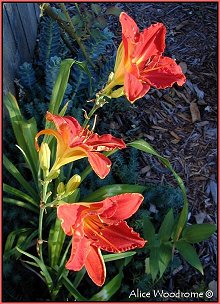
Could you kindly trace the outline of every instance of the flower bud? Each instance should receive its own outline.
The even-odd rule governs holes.
[[[70,194],[71,193],[77,188],[78,188],[79,185],[81,181],[81,177],[77,174],[75,174],[68,182],[66,185],[66,194]]]
[[[45,171],[48,170],[49,170],[50,166],[50,156],[51,154],[50,149],[48,145],[48,144],[43,142],[40,147],[39,154],[39,161],[41,169]]]
[[[58,196],[59,195],[63,195],[65,192],[65,186],[63,182],[61,182],[58,184],[57,191]]]
[[[54,170],[50,171],[48,176],[47,176],[46,180],[49,181],[53,179],[55,179],[59,176],[60,172],[60,169],[56,170]]]

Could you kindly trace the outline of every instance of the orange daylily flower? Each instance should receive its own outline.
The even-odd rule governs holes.
[[[106,151],[110,151],[116,148],[121,149],[126,147],[124,141],[113,136],[109,134],[99,135],[81,127],[77,120],[75,118],[68,116],[63,117],[58,115],[54,115],[47,111],[46,120],[54,122],[57,130],[50,129],[46,129],[41,131],[36,135],[35,139],[35,143],[37,151],[39,151],[38,138],[39,136],[44,134],[53,135],[57,140],[57,144],[56,159],[54,164],[50,172],[55,172],[62,166],[66,164],[77,160],[88,156],[88,160],[92,168],[99,177],[103,179],[107,176],[110,170],[111,165],[111,161],[104,155],[99,152]]]
[[[151,86],[160,89],[171,87],[175,82],[181,86],[185,83],[186,79],[180,66],[171,58],[161,56],[165,48],[165,43],[166,27],[161,23],[154,24],[140,32],[138,27],[134,20],[125,13],[123,11],[120,16],[120,20],[122,27],[122,41],[118,49],[116,59],[114,70],[114,74],[109,81],[105,88],[103,89],[102,94],[115,98],[125,95],[131,103],[144,96],[149,90]],[[115,86],[121,86],[115,90],[113,90]]]
[[[66,268],[70,270],[78,271],[85,267],[90,277],[96,285],[101,286],[105,283],[106,271],[104,261],[100,249],[110,252],[119,253],[136,248],[140,248],[144,246],[146,241],[140,237],[138,233],[134,232],[132,228],[130,228],[124,220],[128,218],[136,212],[143,200],[143,196],[138,193],[127,193],[110,197],[102,201],[93,203],[79,203],[67,204],[67,203],[59,205],[57,209],[57,215],[61,222],[62,227],[64,231],[68,236],[72,236],[72,247],[70,257],[66,264]]]

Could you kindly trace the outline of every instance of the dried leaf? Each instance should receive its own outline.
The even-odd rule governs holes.
[[[183,21],[179,24],[177,25],[175,29],[177,30],[175,31],[178,31],[182,28],[189,23],[189,20],[185,20]]]
[[[187,71],[187,64],[184,62],[180,62],[179,65],[181,68],[183,73],[185,74]]]
[[[150,166],[146,166],[139,171],[141,172],[139,173],[144,174],[151,170],[151,167]]]
[[[168,131],[168,129],[158,126],[151,126],[151,128],[159,130],[163,132]]]
[[[191,122],[191,121],[188,117],[187,118],[185,114],[181,113],[177,114],[177,116],[178,116],[185,120],[189,122]]]
[[[173,131],[170,131],[170,133],[175,139],[179,141],[180,140],[182,139]]]
[[[193,103],[190,103],[190,110],[192,118],[192,122],[194,123],[194,122],[202,120],[201,119],[200,112],[196,103],[195,102],[191,102]]]
[[[214,280],[212,281],[208,284],[208,288],[213,292],[213,298],[217,299],[218,294],[217,289],[217,281]]]
[[[158,210],[157,210],[155,205],[154,204],[150,204],[150,206],[149,211],[153,213],[158,213]]]
[[[96,15],[99,15],[101,13],[101,9],[102,10],[100,5],[98,4],[92,3],[91,6],[91,8]]]
[[[170,95],[166,94],[164,94],[163,97],[164,99],[173,105],[176,105],[176,103]]]
[[[195,215],[196,223],[198,224],[202,224],[203,223],[205,218],[206,218],[207,214],[205,212],[201,212]]]
[[[106,10],[106,14],[108,15],[112,15],[119,16],[122,11],[119,7],[115,6],[111,7]]]
[[[210,181],[210,188],[213,199],[215,203],[216,205],[217,203],[217,183],[214,181]]]

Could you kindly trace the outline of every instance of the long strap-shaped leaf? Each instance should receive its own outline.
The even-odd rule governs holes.
[[[170,163],[167,159],[159,155],[153,148],[150,144],[145,141],[141,139],[130,143],[126,146],[130,146],[147,153],[156,156],[172,173],[177,181],[178,184],[181,190],[183,195],[184,205],[179,217],[178,223],[174,234],[174,241],[178,240],[178,239],[187,220],[188,210],[188,202],[187,198],[186,191],[183,181],[176,172],[175,172]]]
[[[13,130],[15,137],[20,148],[23,150],[26,157],[25,160],[28,161],[27,163],[31,170],[34,178],[37,179],[38,161],[38,156],[35,148],[34,147],[34,138],[37,132],[36,119],[32,118],[28,121],[25,120],[21,112],[16,99],[11,93],[8,93],[4,99],[4,104],[8,110]],[[37,182],[36,185],[37,187]]]
[[[75,61],[74,59],[66,59],[62,61],[60,68],[59,73],[57,78],[53,89],[49,107],[49,111],[54,114],[58,114],[59,108],[63,99],[66,89],[69,77],[71,67]]]
[[[18,189],[11,186],[7,184],[3,183],[3,191],[11,195],[22,198],[24,200],[35,206],[38,206],[39,204],[39,202],[34,200],[33,198],[22,191],[18,190]]]
[[[22,201],[17,200],[17,199],[5,197],[3,197],[3,201],[7,203],[9,203],[17,206],[20,207],[27,209],[34,212],[34,213],[39,214],[39,213],[38,209],[34,206]]]
[[[101,291],[91,297],[90,301],[108,301],[118,290],[120,288],[123,277],[123,273],[121,270],[112,280],[103,287]]]
[[[35,191],[30,185],[24,178],[22,175],[11,161],[4,155],[3,156],[3,164],[7,170],[20,184],[32,197],[34,200],[39,201],[39,197],[37,193]]]
[[[65,286],[72,296],[74,296],[77,301],[87,301],[87,299],[81,295],[77,289],[76,289],[72,283],[68,278],[64,276],[63,278],[62,276],[62,282],[64,286]]]
[[[22,250],[18,247],[15,248],[21,253],[25,255],[35,261],[38,265],[42,271],[44,275],[47,285],[49,290],[51,290],[53,286],[53,282],[51,277],[48,271],[46,266],[41,260],[34,256]]]
[[[84,198],[83,197],[83,201],[88,202],[93,202],[97,201],[102,200],[108,197],[124,193],[143,193],[147,188],[144,186],[129,184],[112,184],[114,185],[110,185],[104,186],[95,191]]]

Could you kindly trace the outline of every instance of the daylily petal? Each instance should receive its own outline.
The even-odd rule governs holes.
[[[67,147],[63,152],[63,153],[58,155],[58,153],[57,152],[57,157],[52,169],[54,170],[58,169],[62,166],[68,163],[73,162],[82,158],[87,157],[87,151],[79,146],[75,146],[77,147],[71,148]],[[58,144],[57,147],[58,149]]]
[[[104,250],[111,252],[121,252],[133,249],[139,247],[139,248],[143,247],[146,241],[140,237],[139,233],[134,232],[132,228],[129,227],[125,221],[123,221],[115,225],[110,225],[110,226],[102,224],[100,220],[99,227],[103,228],[99,230],[94,235],[94,230],[92,226],[87,225],[84,227],[84,231],[87,237],[91,240],[93,240],[92,244]]]
[[[123,11],[120,15],[119,19],[122,26],[122,34],[123,34],[125,38],[130,40],[134,43],[136,42],[138,37],[139,37],[139,29],[137,25],[133,19],[128,15],[124,12]]]
[[[138,99],[144,96],[149,90],[150,89],[150,85],[149,84],[141,83],[143,82],[131,73],[126,73],[125,75],[124,88],[125,94],[128,100],[132,103],[133,103]]]
[[[65,233],[65,234],[69,235],[69,236],[73,234],[73,229],[75,229],[81,224],[83,217],[83,211],[85,216],[85,211],[88,210],[88,207],[80,205],[81,204],[70,204],[66,203],[68,204],[63,204],[58,206],[57,211],[57,216],[61,221],[61,225]]]
[[[54,136],[57,140],[57,156],[58,158],[62,156],[66,148],[67,147],[65,142],[64,142],[63,138],[58,131],[50,129],[46,129],[37,133],[37,135],[35,137],[35,146],[37,151],[39,151],[39,149],[38,140],[39,136],[44,135],[50,135]]]
[[[157,67],[153,68],[150,69],[146,68],[141,75],[142,79],[149,83],[150,85],[154,86],[159,89],[163,89],[169,87],[170,87],[176,82],[178,83],[177,84],[181,86],[185,83],[186,79],[184,73],[183,75],[182,70],[180,66],[176,64],[176,62],[172,59],[168,57],[160,57],[159,61],[158,62]]]
[[[125,13],[123,11],[120,15],[119,19],[121,23],[122,29],[122,37],[124,49],[124,63],[125,65],[129,64],[129,60],[132,54],[135,47],[135,43],[138,41],[139,37],[139,29],[137,25],[133,19]]]
[[[120,69],[124,63],[124,47],[123,42],[121,42],[118,48],[116,58],[114,70],[115,72],[119,70],[120,70]]]
[[[87,152],[88,160],[92,168],[98,176],[102,179],[103,179],[109,174],[111,165],[111,161],[104,155],[98,152]]]
[[[88,273],[88,274],[92,280],[96,285],[101,286],[104,284],[106,275],[106,270],[104,262],[100,249],[93,246],[90,246],[90,251],[85,262],[85,267]]]
[[[161,23],[157,23],[144,30],[145,31],[140,34],[140,38],[132,55],[133,61],[137,64],[141,63],[142,62],[146,63],[146,61],[150,58],[155,55],[160,55],[164,52],[165,46],[165,40],[166,30],[165,26]]]
[[[52,113],[48,112],[47,111],[46,118],[49,121],[53,121],[58,131],[63,137],[63,131],[67,132],[67,128],[68,128],[70,143],[74,140],[77,135],[81,132],[82,128],[76,119],[72,117],[68,116],[63,117],[58,115],[50,114]],[[65,127],[62,126],[65,125]]]
[[[68,270],[78,271],[82,269],[82,268],[85,264],[86,258],[88,257],[90,250],[90,241],[85,237],[81,238],[81,237],[74,236],[72,239],[72,246],[71,253],[70,257],[65,266]]]
[[[86,145],[92,147],[92,150],[99,151],[110,151],[116,148],[120,149],[125,148],[126,148],[124,141],[109,134],[105,134],[100,136],[99,135],[95,133],[86,141]]]
[[[119,221],[127,219],[133,215],[139,208],[144,198],[141,194],[137,193],[124,193],[126,194],[122,194],[107,198],[102,202],[107,205],[111,203],[114,203],[117,207],[114,213],[110,216],[108,216],[108,221],[104,220],[105,214],[106,213],[100,214],[100,216],[104,222],[113,222],[117,223]]]

